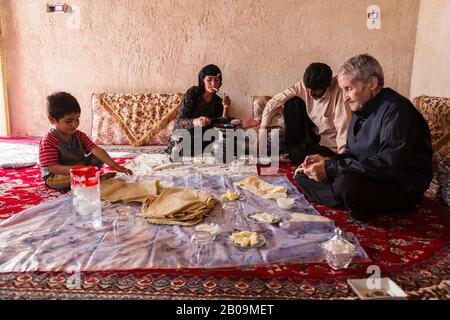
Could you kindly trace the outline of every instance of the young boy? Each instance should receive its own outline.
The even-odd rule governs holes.
[[[59,190],[66,190],[70,189],[70,169],[76,165],[80,165],[95,166],[99,168],[105,163],[111,166],[114,170],[131,175],[133,174],[131,170],[117,164],[108,154],[105,150],[95,145],[86,134],[78,130],[81,109],[78,102],[75,97],[65,92],[58,92],[47,97],[47,113],[50,123],[54,126],[43,138],[40,143],[39,150],[39,160],[43,179],[47,187]]]

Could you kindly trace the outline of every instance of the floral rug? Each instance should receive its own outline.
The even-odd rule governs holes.
[[[82,272],[80,288],[74,289],[67,284],[72,274],[53,272],[11,273],[0,274],[0,298],[43,299],[89,298],[96,299],[209,299],[355,299],[356,295],[347,283],[348,278],[366,278],[370,275],[366,273],[368,265],[380,266],[382,276],[391,278],[413,299],[450,299],[450,293],[450,233],[449,210],[436,202],[426,199],[423,205],[408,213],[377,217],[365,224],[350,218],[346,211],[332,209],[322,206],[315,206],[321,214],[335,220],[338,226],[355,234],[372,260],[369,264],[351,264],[347,270],[335,271],[326,264],[279,264],[259,267],[251,266],[240,268],[214,270],[200,269],[158,270],[137,270],[122,272]],[[6,219],[29,207],[59,197],[61,193],[47,189],[39,178],[39,166],[17,169],[0,169],[0,219]],[[283,165],[277,173],[286,175],[292,182],[293,167]],[[3,148],[9,150],[12,144],[0,142],[0,155]],[[32,154],[27,148],[17,148],[15,156],[22,159],[20,149]],[[123,164],[126,159],[123,153],[116,160]],[[161,148],[152,151],[160,152]]]

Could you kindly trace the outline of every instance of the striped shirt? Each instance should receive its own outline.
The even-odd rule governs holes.
[[[65,165],[73,165],[82,159],[85,155],[90,153],[96,146],[86,134],[78,130],[76,130],[74,134],[70,135],[68,140],[66,142],[51,130],[44,136],[40,142],[39,149],[39,162],[41,167],[58,164]]]

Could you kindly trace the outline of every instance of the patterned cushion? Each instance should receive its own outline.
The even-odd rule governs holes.
[[[131,145],[135,146],[152,145],[165,145],[174,125],[175,118],[181,101],[182,94],[113,94],[103,93],[103,94],[92,94],[92,138],[95,143],[107,145]]]
[[[429,190],[427,190],[427,195],[432,199],[441,201],[448,206],[450,206],[450,140],[443,146],[437,150],[433,154],[433,179],[430,186]]]
[[[428,190],[426,192],[426,196],[432,199],[442,201],[449,206],[449,181],[450,177],[449,173],[450,153],[450,98],[425,96],[421,96],[414,99],[414,104],[418,110],[422,113],[429,126],[432,140],[433,150],[433,179]]]
[[[252,112],[253,118],[262,118],[263,111],[267,102],[273,97],[267,96],[253,96],[252,99]],[[270,123],[269,127],[278,127],[278,126],[283,128],[285,127],[284,123],[284,119],[283,110],[281,107],[280,109],[274,116],[271,123]]]
[[[279,145],[279,152],[284,153],[285,128],[284,119],[283,108],[279,108],[281,109],[274,115],[267,131],[267,154],[271,156],[271,142],[275,135],[273,134],[278,135]],[[253,118],[262,118],[263,111],[267,103],[272,97],[268,96],[252,96],[252,114]],[[258,137],[261,138],[261,136]]]
[[[440,97],[421,96],[414,99],[414,104],[416,107],[422,114],[429,125],[432,139],[433,148],[434,152],[447,143],[450,139],[450,98]]]
[[[448,151],[447,149],[447,156],[444,160],[439,163],[438,170],[437,178],[440,189],[440,193],[441,199],[446,206],[450,208],[450,152],[450,147]]]

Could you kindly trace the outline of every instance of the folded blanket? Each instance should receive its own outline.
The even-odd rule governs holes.
[[[202,221],[204,216],[211,210],[212,210],[217,201],[217,200],[206,192],[200,190],[187,188],[164,188],[158,197],[152,197],[148,198],[144,201],[140,216],[142,216],[147,222],[157,224],[164,224],[189,226],[194,225]]]
[[[236,184],[243,189],[247,190],[255,194],[264,198],[268,199],[287,198],[287,187],[275,186],[270,184],[260,179],[256,176],[250,176]]]
[[[148,198],[155,198],[161,190],[160,184],[158,180],[152,181],[148,181],[136,183],[128,183],[114,179],[110,179],[101,181],[101,199],[106,200],[112,202],[121,202],[125,203],[132,202],[142,202]]]

